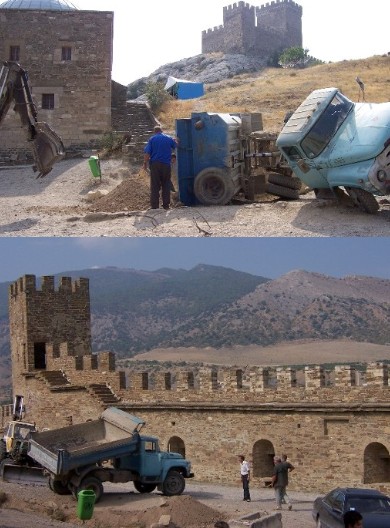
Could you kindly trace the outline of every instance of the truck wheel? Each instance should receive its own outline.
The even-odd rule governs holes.
[[[134,486],[136,490],[140,493],[150,493],[154,491],[156,487],[156,485],[151,483],[143,483],[138,481],[134,481]]]
[[[268,182],[274,184],[292,189],[299,190],[301,189],[301,181],[297,177],[282,175],[284,174],[273,173],[269,173],[268,178]]]
[[[59,495],[71,495],[71,490],[60,481],[59,480],[55,480],[54,478],[50,476],[49,479],[49,488],[55,493]]]
[[[0,462],[6,458],[7,456],[6,444],[4,440],[2,438],[0,441]]]
[[[295,189],[288,188],[284,186],[278,185],[272,183],[268,183],[267,185],[266,183],[266,192],[281,197],[296,200],[294,199],[299,199],[299,190]]]
[[[206,168],[197,175],[194,182],[194,194],[199,202],[205,205],[226,205],[234,195],[236,191],[235,186],[229,175],[222,169],[217,168]]]
[[[345,187],[347,192],[353,201],[355,205],[365,212],[371,214],[375,214],[379,209],[379,205],[374,195],[362,189],[358,188]]]
[[[163,495],[169,496],[180,495],[182,494],[185,488],[185,480],[182,474],[176,471],[170,471],[167,476],[163,483],[162,488]]]
[[[94,491],[96,497],[95,499],[95,503],[99,502],[104,492],[102,482],[96,477],[91,476],[84,479],[83,479],[80,485],[77,489],[77,495],[82,490],[90,490]]]

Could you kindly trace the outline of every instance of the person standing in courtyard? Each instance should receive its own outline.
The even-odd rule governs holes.
[[[244,455],[239,455],[238,460],[239,458],[240,466],[240,472],[243,489],[244,497],[243,495],[243,500],[249,502],[251,501],[249,488],[250,476],[250,468],[249,464],[245,459]]]
[[[171,179],[171,172],[172,152],[177,148],[177,141],[170,136],[163,133],[161,126],[157,125],[154,128],[154,134],[149,140],[144,150],[144,165],[145,170],[150,169],[150,204],[152,209],[158,209],[160,201],[160,189],[162,197],[162,204],[164,209],[169,209],[170,205]]]
[[[292,505],[286,493],[288,482],[288,473],[293,470],[294,470],[294,466],[287,461],[283,462],[280,457],[274,456],[274,470],[272,478],[272,486],[275,490],[276,508],[277,510],[281,510],[283,501],[288,504],[288,509],[291,510],[292,509]]]

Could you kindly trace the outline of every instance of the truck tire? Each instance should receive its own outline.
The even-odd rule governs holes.
[[[6,444],[4,440],[2,438],[0,441],[0,462],[6,458],[7,456]]]
[[[102,482],[98,478],[93,476],[89,476],[89,477],[84,478],[81,483],[77,488],[77,495],[82,490],[90,490],[94,491],[95,495],[95,503],[99,502],[104,492]]]
[[[182,474],[175,470],[169,472],[167,476],[162,485],[162,489],[163,495],[169,496],[180,495],[182,494],[185,488],[185,480]]]
[[[302,185],[300,180],[296,177],[283,175],[284,174],[273,173],[269,173],[268,178],[268,182],[274,184],[285,187],[297,190],[300,190]]]
[[[145,493],[150,493],[154,491],[156,487],[156,484],[148,483],[143,483],[139,481],[134,481],[134,486],[137,492],[144,494]]]
[[[203,170],[196,176],[194,183],[194,193],[198,201],[204,205],[226,205],[233,197],[237,191],[236,190],[234,183],[228,174],[223,169],[210,167]]]
[[[49,478],[49,488],[55,493],[59,495],[71,495],[72,493],[70,489],[60,481],[59,480],[55,480],[51,475]]]
[[[375,214],[379,209],[379,205],[374,195],[362,189],[358,188],[345,187],[345,189],[353,201],[356,206],[361,210],[369,214]]]
[[[271,183],[267,183],[266,186],[266,192],[270,193],[283,198],[294,199],[292,200],[299,199],[299,190],[295,189],[288,188],[284,186],[278,185]]]

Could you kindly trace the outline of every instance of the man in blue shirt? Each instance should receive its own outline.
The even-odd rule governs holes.
[[[152,209],[159,209],[159,197],[161,188],[163,209],[169,209],[170,203],[171,179],[171,163],[172,151],[176,149],[177,143],[175,139],[163,133],[161,126],[154,126],[154,134],[149,140],[144,150],[144,168],[147,169],[149,164],[151,180],[151,192],[150,201]]]

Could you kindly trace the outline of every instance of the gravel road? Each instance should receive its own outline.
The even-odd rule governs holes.
[[[56,528],[60,526],[64,528],[70,528],[82,524],[75,518],[76,504],[71,497],[55,495],[46,487],[4,483],[0,487],[9,496],[13,497],[12,501],[0,510],[0,528]],[[258,512],[269,514],[273,512],[275,506],[272,489],[256,487],[253,483],[251,489],[252,502],[248,503],[242,501],[242,490],[239,483],[235,486],[225,486],[221,485],[195,482],[186,483],[186,489],[182,497],[190,496],[195,502],[191,503],[191,513],[195,517],[197,502],[203,504],[226,515],[228,519],[238,519],[243,516]],[[145,512],[161,505],[164,498],[157,492],[145,495],[134,493],[133,484],[119,485],[105,483],[105,494],[100,503],[95,505],[94,522],[88,520],[85,525],[93,527],[118,526],[109,520],[119,516],[125,519],[135,519],[137,512]],[[311,507],[316,494],[290,491],[289,496],[293,504],[293,511],[282,510],[282,516],[283,528],[313,528],[314,524],[311,515]],[[59,507],[67,514],[68,522],[56,522],[45,514],[48,507]],[[127,522],[123,521],[122,527],[130,526]]]
[[[210,207],[176,207],[168,211],[160,210],[147,211],[147,207],[133,209],[133,204],[145,203],[145,197],[141,200],[133,200],[139,192],[139,181],[133,176],[136,169],[123,165],[122,160],[102,160],[102,181],[93,178],[86,159],[60,161],[44,179],[36,179],[31,167],[8,168],[0,170],[0,236],[50,237],[55,236],[96,237],[103,236],[118,237],[315,237],[388,236],[390,231],[390,203],[384,200],[377,215],[369,215],[354,208],[317,200],[311,191],[296,201],[282,201]],[[111,192],[127,178],[128,206],[124,207],[123,195],[116,210],[114,202],[107,212],[91,213],[91,204],[87,202],[89,191],[100,190]],[[134,190],[130,189],[134,180]]]

